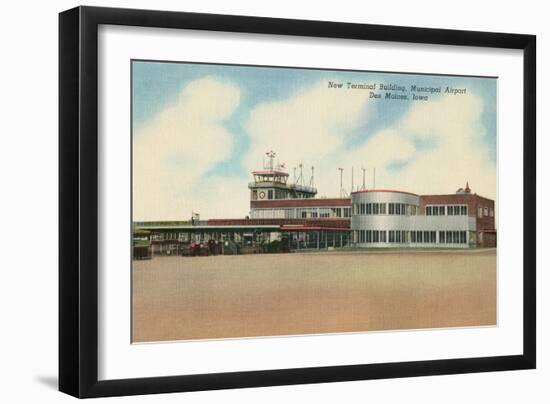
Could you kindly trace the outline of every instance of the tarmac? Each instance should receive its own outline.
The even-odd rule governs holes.
[[[449,327],[470,327],[495,325],[497,320],[497,270],[495,249],[454,250],[328,251],[308,253],[270,254],[198,257],[155,257],[151,260],[133,261],[132,296],[132,342],[143,342],[356,332]]]

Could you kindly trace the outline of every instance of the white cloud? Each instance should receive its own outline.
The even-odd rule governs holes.
[[[233,141],[231,133],[224,127],[224,123],[238,107],[240,99],[240,89],[234,85],[222,82],[212,77],[206,77],[190,83],[182,90],[176,102],[168,106],[158,114],[148,123],[134,133],[133,156],[133,207],[135,220],[176,219],[189,218],[193,208],[200,211],[199,207],[210,206],[209,212],[215,212],[216,198],[205,191],[220,189],[213,179],[203,185],[203,176],[217,164],[231,156]],[[206,199],[199,199],[197,195],[201,195]],[[224,205],[223,198],[220,204]]]
[[[481,140],[485,134],[481,128],[480,121],[483,105],[475,95],[463,96],[453,96],[449,95],[433,101],[415,104],[401,120],[393,127],[377,133],[349,158],[353,161],[362,160],[371,167],[375,166],[377,170],[377,187],[394,188],[424,194],[452,193],[468,181],[474,192],[490,198],[496,198],[496,167],[490,157],[488,147]],[[414,142],[427,139],[432,143],[428,150],[417,150]],[[406,163],[401,170],[388,170],[390,163],[399,161]]]
[[[251,142],[248,154],[244,159],[245,166],[252,169],[261,167],[263,154],[270,149],[275,150],[281,158],[281,162],[287,162],[290,169],[304,163],[304,177],[309,178],[311,171],[311,166],[315,166],[315,177],[321,180],[316,182],[326,186],[319,186],[322,193],[334,196],[334,192],[338,192],[339,187],[333,187],[337,176],[336,167],[344,166],[347,162],[344,146],[354,132],[366,122],[369,112],[368,93],[363,91],[355,91],[328,89],[326,79],[314,85],[297,92],[284,100],[260,104],[251,111],[247,127]]]
[[[290,95],[287,99],[259,104],[253,107],[245,124],[250,143],[247,153],[241,157],[246,170],[260,169],[265,151],[274,149],[290,169],[303,161],[306,184],[311,166],[315,166],[316,185],[320,196],[334,197],[339,195],[339,167],[345,168],[344,188],[349,192],[351,167],[355,168],[355,186],[361,185],[361,167],[367,167],[367,187],[372,186],[372,169],[376,167],[376,188],[392,188],[424,194],[435,193],[452,193],[468,180],[473,191],[490,198],[496,197],[496,168],[490,157],[488,147],[481,141],[485,134],[480,119],[483,107],[481,100],[474,95],[443,96],[428,102],[415,102],[397,122],[371,135],[350,149],[348,141],[363,128],[368,128],[371,110],[378,101],[369,99],[367,91],[329,90],[324,81]],[[168,106],[134,135],[134,216],[136,220],[167,220],[188,218],[192,210],[200,212],[202,218],[243,217],[249,210],[248,176],[207,175],[216,164],[232,156],[234,136],[223,126],[239,106],[240,88],[209,76],[191,83],[183,89],[177,102]],[[417,148],[418,143],[430,143],[430,148]],[[401,164],[399,171],[389,168]]]
[[[339,196],[339,176],[338,167],[344,167],[344,188],[349,192],[351,185],[351,167],[354,167],[355,186],[361,185],[362,177],[361,167],[367,167],[367,187],[372,186],[372,171],[376,168],[376,188],[392,188],[421,193],[452,193],[468,181],[475,192],[493,199],[496,195],[496,177],[495,164],[491,161],[487,146],[480,141],[484,134],[479,123],[483,105],[475,95],[444,96],[428,102],[415,102],[404,116],[396,123],[372,135],[368,139],[351,149],[344,147],[350,135],[369,122],[369,107],[378,101],[368,99],[365,91],[330,91],[324,82],[293,95],[286,100],[259,105],[251,112],[248,127],[253,144],[245,160],[246,166],[252,169],[259,166],[264,152],[273,148],[290,168],[304,162],[308,166],[306,178],[309,178],[309,165],[315,165],[316,181],[320,196]],[[418,142],[429,142],[431,146],[428,150],[416,148]],[[401,170],[389,169],[397,164],[402,164]]]
[[[331,90],[326,87],[328,82],[324,81],[297,93],[284,100],[260,104],[251,111],[247,127],[251,142],[249,152],[245,159],[246,167],[255,167],[261,159],[265,152],[272,149],[280,152],[280,156],[289,161],[296,162],[302,161],[309,162],[319,161],[341,151],[347,136],[362,123],[362,117],[361,113],[366,106],[367,98],[362,91]]]

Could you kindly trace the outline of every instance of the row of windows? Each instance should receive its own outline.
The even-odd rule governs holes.
[[[353,205],[353,215],[383,215],[387,214],[392,215],[417,215],[417,206],[415,205],[398,203],[358,203]]]
[[[426,215],[429,216],[445,216],[443,215],[453,216],[468,215],[468,209],[467,205],[430,205],[426,207]]]
[[[385,243],[386,239],[390,243],[435,244],[467,244],[467,231],[422,231],[392,230],[388,231],[382,230],[358,230],[354,232],[355,241],[359,243]]]
[[[277,189],[273,190],[274,189],[271,189],[267,190],[253,190],[252,193],[252,200],[265,199],[271,200],[274,199],[285,199],[289,197],[290,197],[290,193],[288,191],[284,190]]]
[[[263,189],[258,190],[252,190],[252,194],[251,196],[252,200],[263,200],[268,199],[266,200],[281,199],[292,199],[295,195],[295,199],[300,199],[313,198],[314,194],[298,192],[294,194],[287,190],[281,189],[269,189],[267,190]]]
[[[460,244],[465,244],[467,241],[467,236],[465,231],[445,231],[447,232],[440,231],[439,234],[440,243],[455,244],[459,243]]]
[[[493,217],[494,215],[494,211],[492,208],[490,209],[487,207],[478,207],[478,217],[481,218],[484,216],[488,216]]]
[[[360,230],[358,236],[358,242],[361,243],[376,243],[380,242],[385,243],[386,241],[386,231],[370,230]]]
[[[332,208],[286,208],[264,209],[252,209],[251,214],[251,219],[278,219],[323,218],[347,218],[351,216],[351,207],[334,207]]]
[[[436,243],[436,231],[411,231],[410,234],[410,242],[413,243]]]

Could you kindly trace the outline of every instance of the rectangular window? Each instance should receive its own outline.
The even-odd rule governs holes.
[[[411,241],[412,243],[416,243],[416,233],[417,232],[413,231],[411,233]]]
[[[461,215],[466,216],[467,214],[467,206],[461,206]]]
[[[426,209],[426,214],[427,216],[431,216],[432,214],[432,206],[427,206]]]
[[[372,213],[372,203],[368,203],[367,206],[367,213],[366,211],[367,215],[373,214]]]
[[[389,213],[390,215],[394,215],[395,213],[395,205],[392,203],[387,204],[389,205]]]
[[[422,235],[422,231],[417,231],[416,234],[417,232],[416,238],[418,243],[422,243],[423,242]]]
[[[273,199],[273,190],[268,190],[268,199],[271,199],[269,200]]]
[[[379,231],[375,230],[374,232],[373,230],[373,242],[375,243],[379,242]]]
[[[488,216],[488,207],[485,207],[484,210],[484,216]]]
[[[445,242],[445,233],[444,231],[440,231],[439,234],[439,243],[440,243],[444,244]]]
[[[395,241],[395,232],[390,230],[389,233],[389,241],[390,243],[394,243]],[[391,204],[390,205],[391,207]]]
[[[386,203],[381,203],[380,206],[380,214],[386,214]]]
[[[439,206],[439,214],[440,216],[444,216],[445,214],[445,206]]]
[[[379,205],[380,204],[376,203],[374,204],[373,205],[373,211],[372,213],[376,215],[380,214],[379,213]]]
[[[460,206],[454,206],[454,215],[458,216],[459,214],[460,216]]]
[[[386,231],[384,230],[385,231],[380,231],[380,242],[381,242],[385,243],[386,241]]]
[[[478,210],[478,217],[481,218],[483,217],[483,211],[482,207],[479,207]]]

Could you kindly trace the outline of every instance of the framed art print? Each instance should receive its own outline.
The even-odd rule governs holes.
[[[535,368],[535,36],[186,13],[81,7],[60,14],[60,390],[78,397],[92,397]]]

